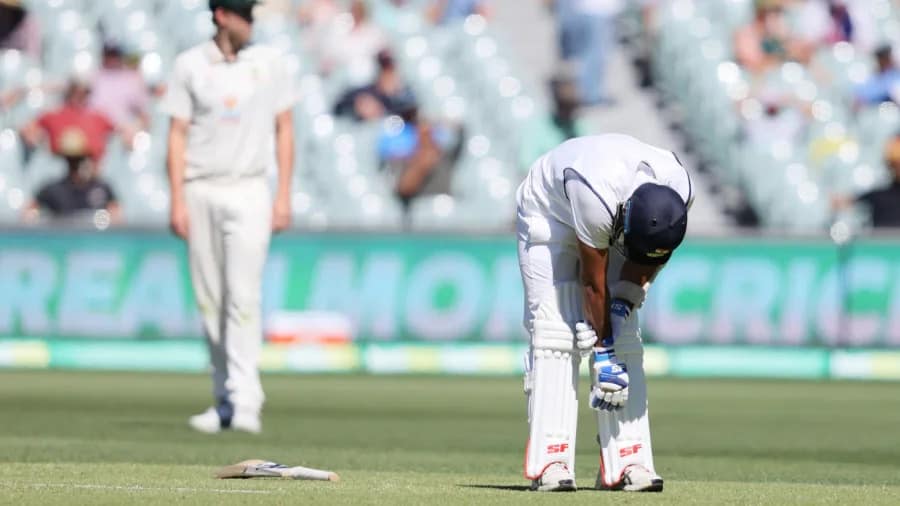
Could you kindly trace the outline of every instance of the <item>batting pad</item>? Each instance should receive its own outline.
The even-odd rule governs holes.
[[[529,438],[526,449],[524,475],[529,479],[538,479],[550,463],[563,462],[574,475],[575,451],[577,420],[577,387],[580,356],[575,350],[573,332],[566,323],[554,321],[535,320],[533,324],[532,346],[526,356],[525,389],[528,405]]]
[[[621,480],[622,474],[626,467],[636,464],[655,474],[652,455],[649,423],[646,379],[643,368],[643,349],[637,326],[637,311],[633,311],[626,322],[624,335],[617,338],[614,344],[616,356],[625,363],[629,376],[628,399],[623,407],[612,411],[596,410],[598,423],[598,441],[601,447],[600,468],[599,480],[604,488],[616,488]]]

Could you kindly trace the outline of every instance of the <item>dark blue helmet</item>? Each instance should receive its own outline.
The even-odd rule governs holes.
[[[683,240],[687,225],[687,206],[680,195],[670,187],[651,183],[646,183],[639,186],[625,203],[623,230],[626,257],[630,260],[643,265],[660,265],[668,261],[673,251]]]

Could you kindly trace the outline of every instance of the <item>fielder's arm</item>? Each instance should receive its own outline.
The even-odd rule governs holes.
[[[609,299],[606,282],[608,263],[608,250],[596,248],[585,244],[581,240],[577,241],[580,260],[580,279],[584,292],[584,304],[585,316],[600,337],[610,335],[610,327],[608,315]]]
[[[189,124],[187,120],[172,116],[168,138],[168,146],[167,165],[171,194],[170,203],[170,225],[174,233],[179,237],[186,240],[188,236],[188,217],[184,193],[184,180],[186,164],[186,141]]]
[[[278,168],[278,179],[273,214],[272,227],[273,231],[280,231],[286,229],[291,223],[291,189],[293,173],[294,151],[293,117],[291,108],[276,114],[276,157]]]

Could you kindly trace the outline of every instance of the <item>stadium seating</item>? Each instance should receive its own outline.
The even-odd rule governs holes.
[[[0,222],[12,222],[17,221],[28,193],[23,176],[21,161],[22,156],[20,143],[18,138],[12,130],[7,129],[0,132]]]
[[[295,74],[300,101],[295,110],[296,131],[295,224],[307,228],[400,229],[455,228],[465,230],[508,229],[514,217],[511,211],[515,187],[525,170],[516,157],[525,125],[548,110],[527,87],[489,23],[477,15],[444,26],[432,26],[423,18],[423,1],[401,8],[386,0],[371,1],[371,17],[386,31],[401,70],[416,95],[422,115],[464,136],[449,195],[428,196],[405,210],[391,190],[392,178],[382,173],[376,147],[380,125],[353,125],[331,115],[334,101],[345,88],[367,82],[375,72],[373,62],[354,63],[324,76],[317,74],[319,56],[303,43],[303,34],[292,18],[271,16],[257,20],[254,37],[284,51],[286,67]],[[760,85],[733,61],[732,35],[752,14],[752,0],[675,0],[661,3],[661,29],[653,49],[654,73],[661,96],[680,122],[698,154],[723,185],[744,193],[766,227],[794,230],[824,229],[835,219],[828,202],[833,193],[857,193],[887,181],[880,157],[883,142],[900,126],[900,111],[892,104],[854,112],[849,91],[871,73],[870,57],[844,42],[819,51],[812,60],[817,72],[791,62],[766,76],[766,86],[782,90],[812,104],[812,119],[802,143],[761,147],[741,143],[741,124],[754,113],[751,90]],[[58,101],[59,84],[72,75],[87,75],[99,62],[103,40],[114,39],[138,58],[138,67],[150,85],[163,83],[178,52],[209,37],[213,30],[205,0],[33,0],[27,3],[44,27],[45,55],[40,65],[15,51],[0,52],[0,92],[23,89],[25,98],[3,112],[0,125],[0,222],[16,222],[19,208],[43,180],[60,173],[60,164],[40,149],[25,162],[15,130]],[[150,130],[139,135],[132,151],[113,140],[101,170],[120,197],[128,224],[164,227],[168,200],[164,166],[167,119],[154,105]],[[900,40],[900,23],[894,2],[874,0],[880,40]]]
[[[830,210],[830,197],[836,194],[851,195],[860,193],[886,181],[887,173],[881,161],[881,151],[885,141],[900,128],[896,105],[888,104],[854,113],[851,93],[854,86],[864,81],[872,71],[871,55],[862,53],[846,42],[819,49],[808,68],[791,61],[765,76],[762,83],[756,81],[734,62],[732,38],[736,28],[752,19],[753,0],[675,0],[660,4],[660,32],[653,52],[654,74],[663,97],[679,120],[699,155],[709,166],[723,185],[736,188],[747,197],[765,227],[797,231],[823,230],[840,217]],[[741,122],[757,114],[751,89],[764,87],[780,91],[811,105],[811,117],[804,137],[798,144],[777,142],[767,146],[741,145]],[[885,0],[872,2],[879,33],[876,37],[879,43],[897,43],[900,39],[896,4]]]

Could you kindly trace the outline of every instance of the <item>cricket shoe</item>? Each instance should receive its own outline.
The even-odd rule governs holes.
[[[261,431],[261,423],[260,418],[257,414],[237,411],[221,416],[224,410],[220,410],[215,407],[210,407],[204,412],[189,418],[189,423],[190,427],[197,431],[209,434],[215,434],[227,429],[245,432],[258,435]]]
[[[664,480],[654,473],[639,465],[631,465],[626,467],[622,474],[622,478],[614,485],[610,487],[604,485],[602,479],[602,473],[598,473],[596,484],[596,488],[602,490],[619,490],[633,492],[662,492]]]
[[[539,478],[532,481],[531,488],[532,491],[551,491],[555,492],[566,491],[576,491],[576,486],[574,476],[565,464],[557,462],[549,465],[544,471]]]

